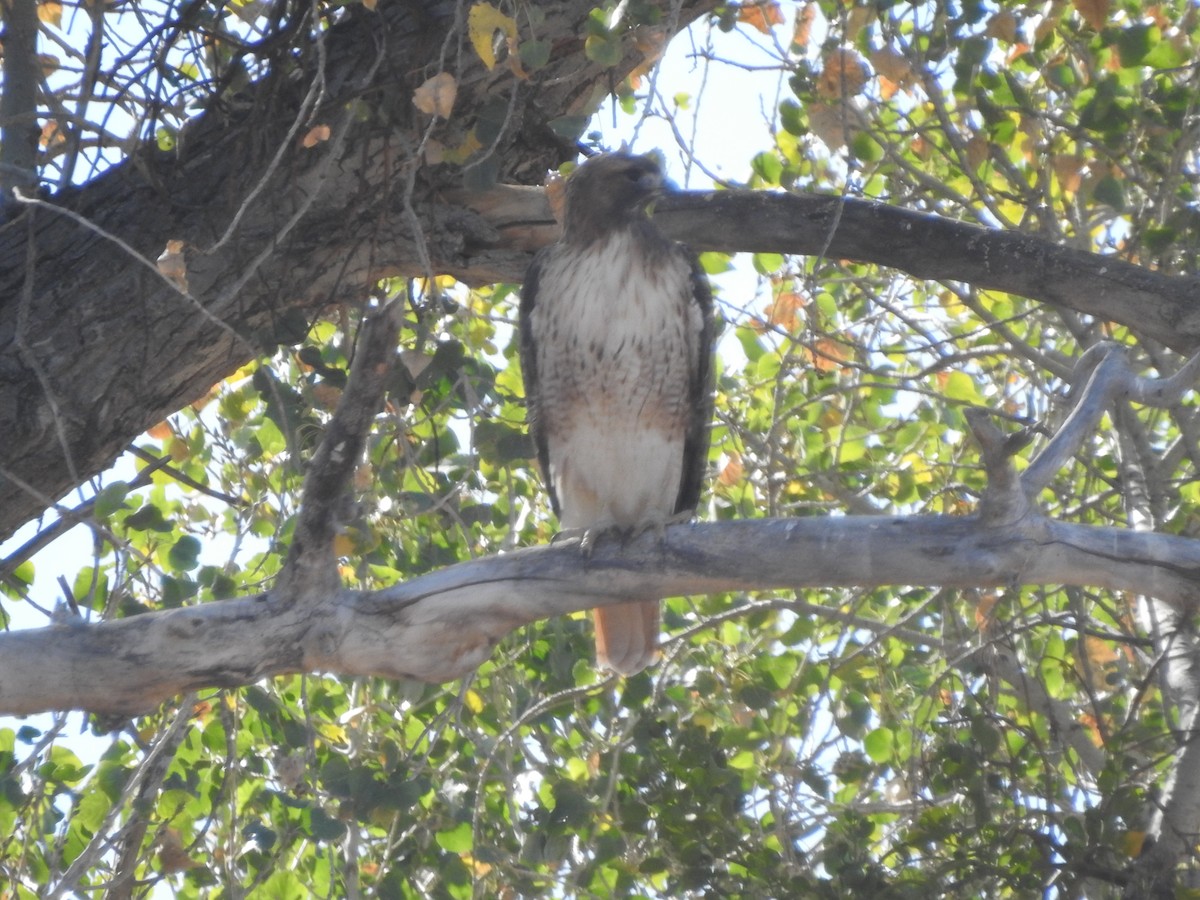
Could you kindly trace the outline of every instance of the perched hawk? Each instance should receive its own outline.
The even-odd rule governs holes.
[[[553,508],[564,530],[602,531],[659,528],[680,515],[688,516],[698,504],[708,455],[712,410],[712,298],[704,275],[692,253],[663,236],[646,216],[646,206],[663,188],[663,174],[654,158],[615,153],[587,160],[567,181],[562,239],[538,252],[526,275],[520,310],[521,353],[530,427]],[[629,676],[656,660],[660,625],[660,600],[631,597],[628,603],[594,609],[598,664]]]

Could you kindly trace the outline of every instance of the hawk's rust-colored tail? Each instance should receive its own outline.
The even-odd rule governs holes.
[[[627,676],[635,675],[659,657],[660,608],[662,603],[658,600],[625,603],[594,609],[595,633],[597,664]]]

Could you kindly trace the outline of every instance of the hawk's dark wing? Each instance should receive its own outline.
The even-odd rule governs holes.
[[[541,395],[542,387],[538,377],[536,355],[536,340],[533,330],[533,311],[536,305],[540,276],[547,257],[554,249],[552,245],[544,248],[536,254],[527,271],[521,293],[519,312],[520,344],[520,355],[526,399],[527,417],[531,437],[534,443],[538,462],[550,499],[552,508],[556,516],[561,516],[559,501],[550,474],[549,450],[541,406]]]
[[[685,438],[683,468],[679,494],[675,513],[695,510],[699,502],[707,470],[711,425],[714,412],[714,375],[713,371],[714,331],[713,304],[710,286],[697,257],[685,245],[677,245],[677,249],[688,258],[690,264],[692,299],[699,309],[703,322],[699,340],[696,370],[691,375],[689,386],[689,401],[690,417]]]

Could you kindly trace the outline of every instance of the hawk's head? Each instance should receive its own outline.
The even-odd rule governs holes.
[[[664,182],[662,170],[654,157],[611,152],[585,161],[567,181],[564,227],[567,238],[589,239],[643,215],[647,204],[661,192]]]

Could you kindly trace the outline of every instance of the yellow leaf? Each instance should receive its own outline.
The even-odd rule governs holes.
[[[57,28],[61,27],[61,23],[63,8],[61,3],[54,0],[43,0],[38,6],[37,10],[39,20],[44,23],[49,24]]]
[[[347,734],[344,728],[336,723],[328,721],[317,725],[317,731],[324,737],[326,741],[332,744],[344,744],[348,742]]]
[[[457,92],[457,83],[454,77],[446,72],[441,72],[428,79],[413,92],[413,103],[421,112],[446,119],[450,116]]]
[[[464,695],[464,701],[466,705],[473,713],[478,714],[482,712],[484,708],[484,702],[478,693],[472,689],[468,689]]]
[[[489,70],[496,66],[496,56],[493,42],[495,33],[500,30],[507,40],[517,41],[517,27],[514,20],[501,12],[490,3],[483,2],[473,5],[468,15],[468,35],[477,54]]]
[[[1131,858],[1136,858],[1141,855],[1145,840],[1146,834],[1142,831],[1128,831],[1120,839],[1120,849],[1127,856]]]
[[[308,131],[302,140],[301,143],[304,148],[312,148],[317,144],[328,140],[331,135],[331,131],[330,126],[323,124],[315,126]]]
[[[339,533],[334,538],[333,544],[334,554],[337,557],[348,557],[354,552],[354,542],[351,536],[345,533]]]

